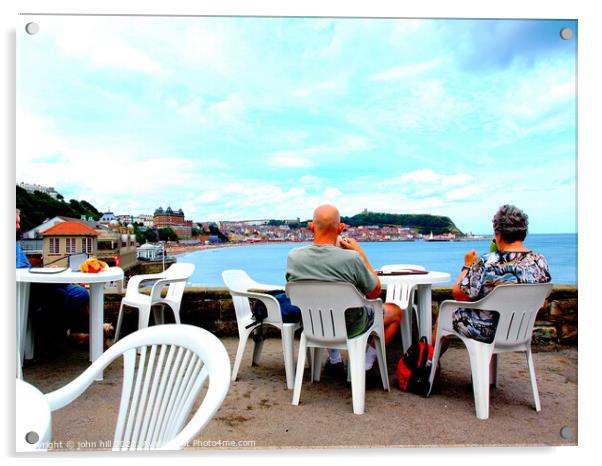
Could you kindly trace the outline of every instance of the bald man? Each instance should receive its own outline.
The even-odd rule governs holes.
[[[365,253],[359,244],[353,238],[340,238],[339,236],[346,226],[340,222],[340,214],[335,206],[324,204],[315,209],[312,222],[307,225],[314,235],[313,245],[294,249],[288,254],[286,278],[288,282],[303,280],[340,281],[351,283],[369,299],[378,298],[381,292],[381,284],[376,272],[370,264]],[[373,322],[373,317],[365,308],[350,310],[346,312],[347,331],[349,336],[354,336],[363,332]],[[394,303],[384,303],[385,344],[389,343],[397,333],[402,316],[402,310]],[[329,359],[326,370],[333,373],[345,374],[339,350],[329,350]],[[369,346],[366,353],[366,370],[371,369],[376,359],[376,352],[373,346]]]

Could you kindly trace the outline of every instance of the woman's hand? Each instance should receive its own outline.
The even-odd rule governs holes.
[[[471,267],[474,262],[475,262],[477,258],[477,254],[475,250],[471,249],[465,256],[464,261],[464,265],[467,267]]]

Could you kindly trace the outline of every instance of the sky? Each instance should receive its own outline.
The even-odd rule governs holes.
[[[78,17],[44,16],[20,18],[23,23],[35,20],[40,28],[36,35],[17,30],[17,132],[16,181],[53,186],[67,199],[86,199],[100,210],[123,214],[151,214],[158,206],[180,209],[193,221],[310,217],[315,206],[326,202],[336,205],[344,216],[363,211],[447,215],[465,232],[490,233],[492,216],[501,204],[515,204],[529,215],[531,233],[576,232],[576,78],[577,22],[570,20],[488,20],[200,17]],[[558,32],[570,26],[574,38],[564,41]]]

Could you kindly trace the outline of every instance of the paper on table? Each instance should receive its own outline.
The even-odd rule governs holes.
[[[61,268],[51,267],[44,268],[40,267],[32,267],[27,270],[31,273],[46,274],[57,274],[65,271],[69,269],[66,267]]]
[[[384,271],[378,270],[377,275],[381,276],[402,275],[428,274],[429,272],[425,270],[409,269],[398,269],[400,270],[388,271]]]

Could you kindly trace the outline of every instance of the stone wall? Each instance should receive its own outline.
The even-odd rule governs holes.
[[[578,292],[575,286],[555,286],[546,306],[539,311],[534,332],[534,343],[541,349],[553,349],[568,345],[577,345],[577,324]],[[234,336],[238,334],[234,309],[230,295],[226,288],[187,288],[183,298],[180,316],[182,323],[196,325],[207,329],[216,334]],[[107,293],[105,297],[105,321],[116,325],[119,307],[122,295],[118,293]],[[433,303],[433,323],[437,316],[439,303],[446,299],[451,299],[451,287],[433,287],[432,299]],[[126,307],[124,320],[122,327],[122,335],[129,333],[137,327],[137,311]],[[166,322],[173,322],[173,317],[166,315]]]

